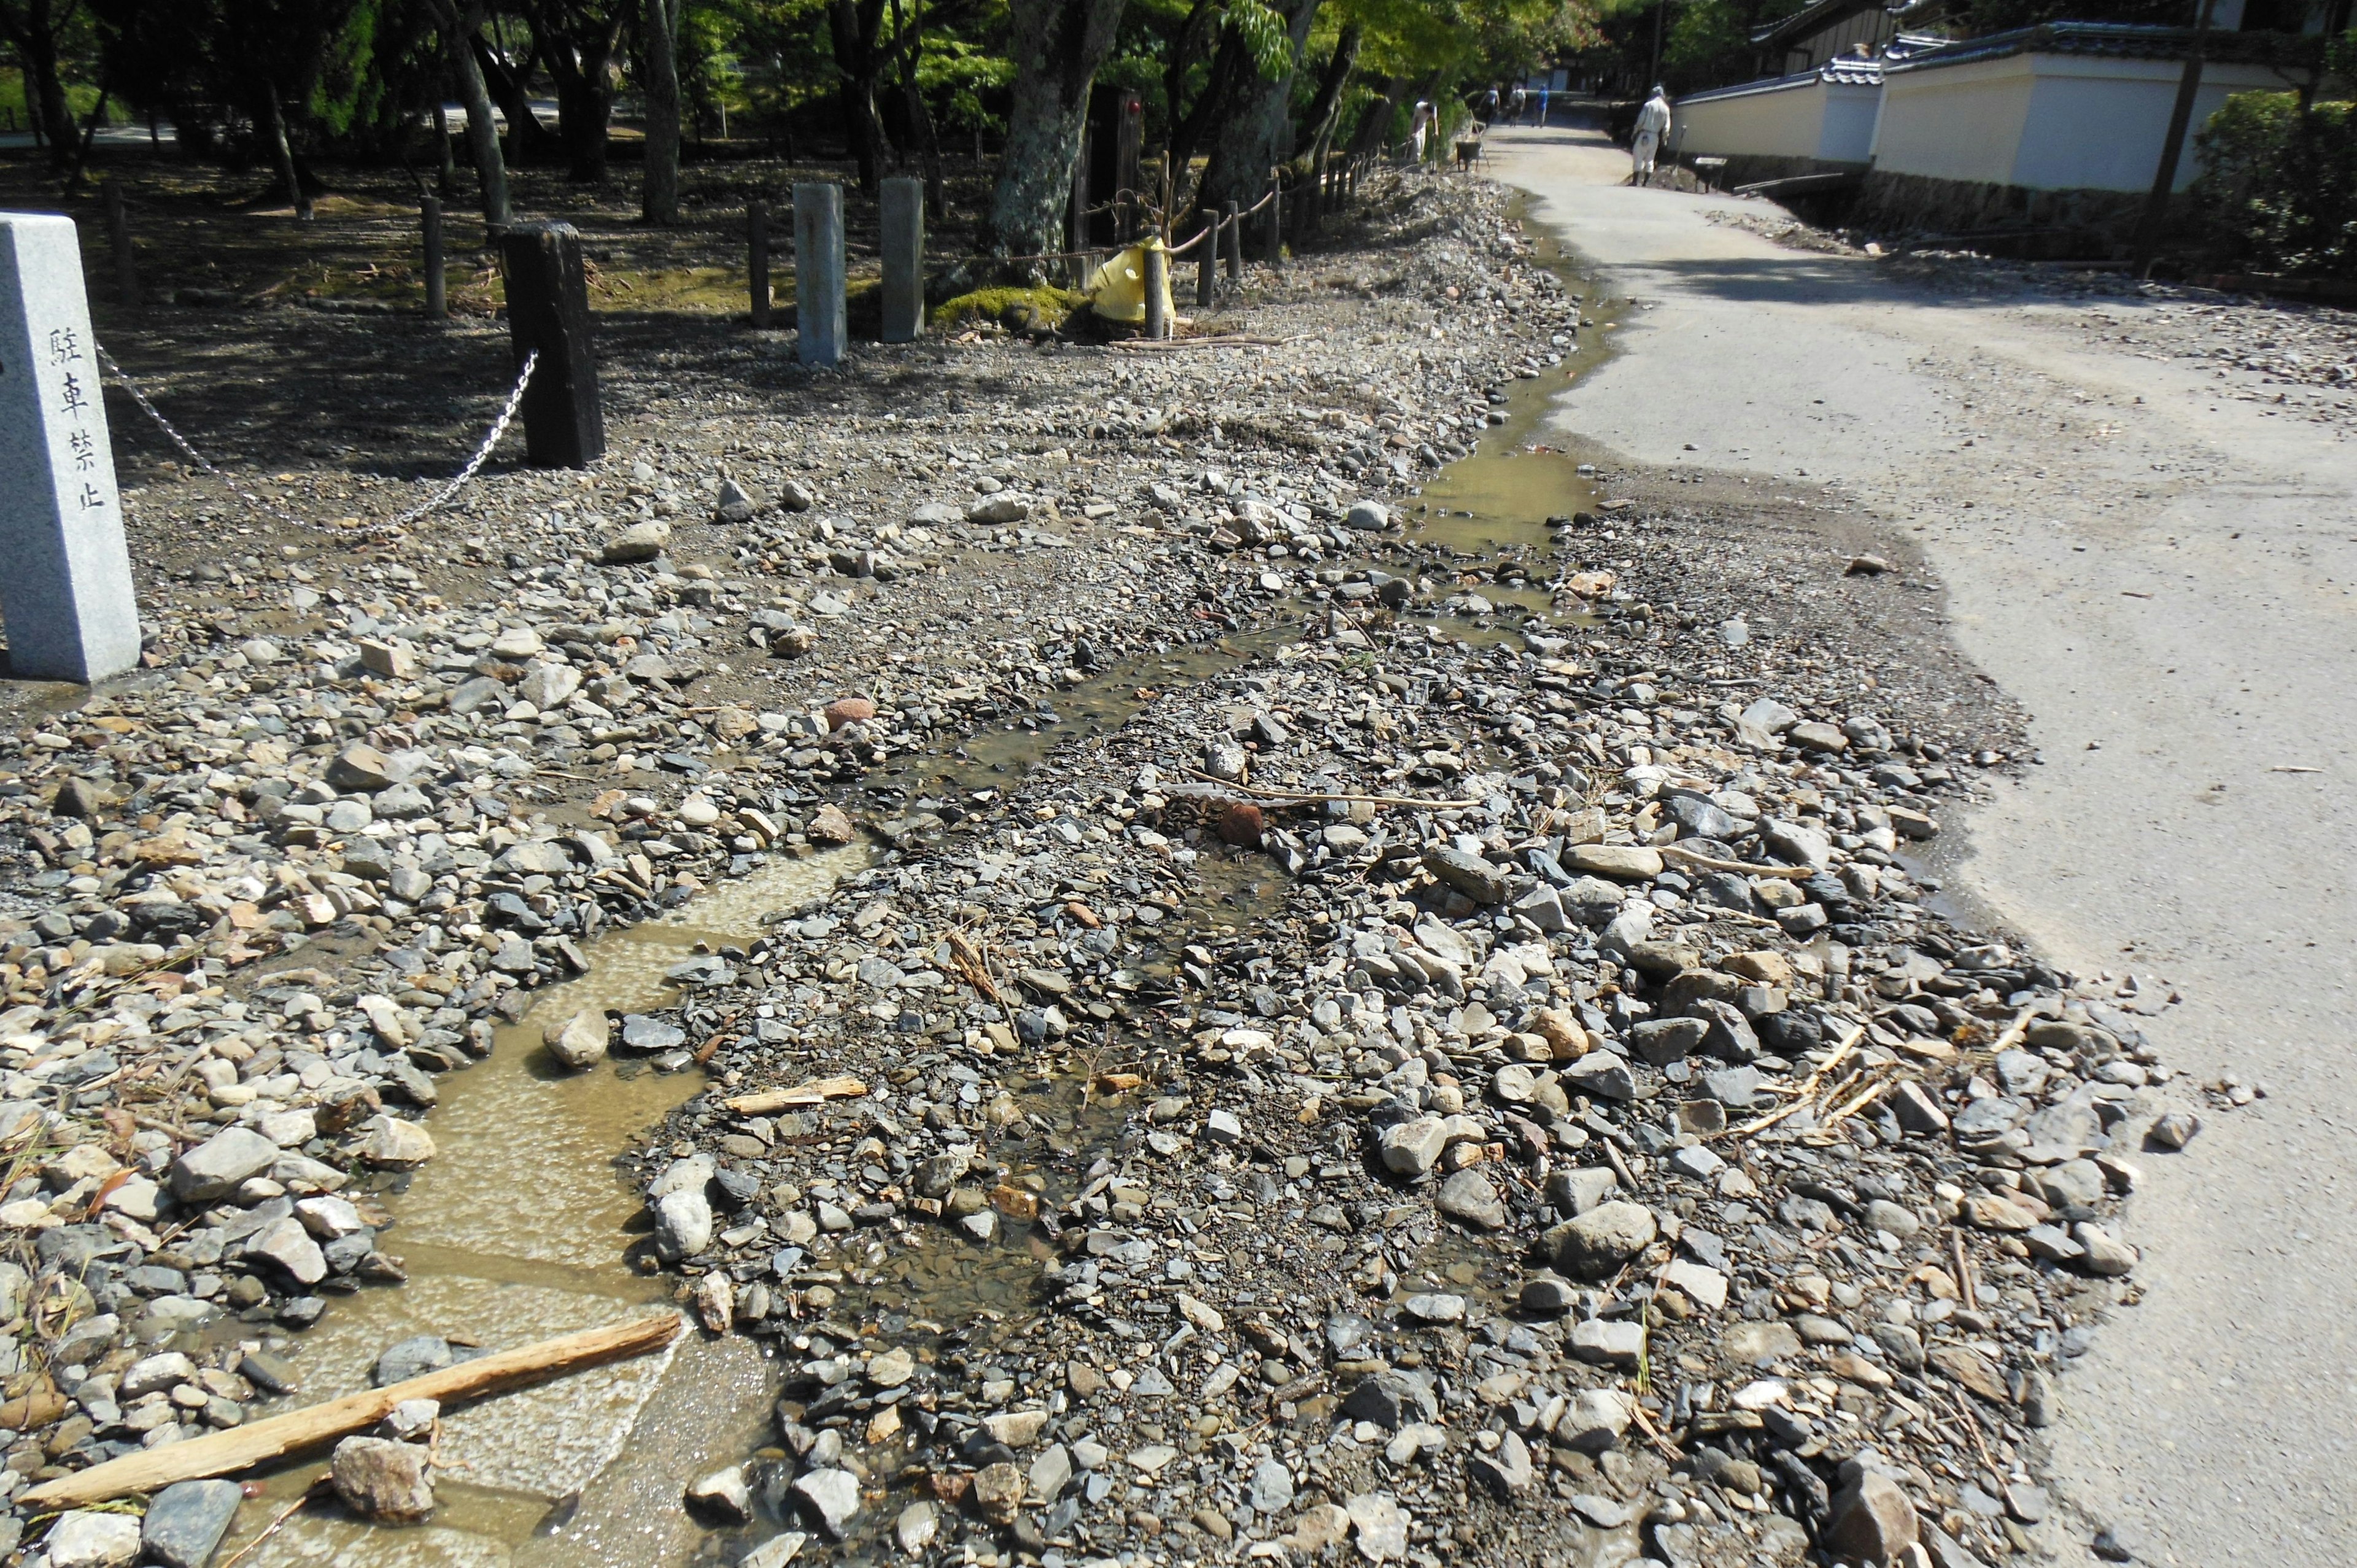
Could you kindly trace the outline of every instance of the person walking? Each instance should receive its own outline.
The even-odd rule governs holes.
[[[1655,162],[1661,143],[1670,128],[1673,116],[1672,107],[1663,87],[1657,82],[1651,96],[1639,111],[1632,145],[1632,185],[1649,186],[1655,170]]]

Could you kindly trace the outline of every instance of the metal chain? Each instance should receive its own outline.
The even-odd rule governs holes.
[[[240,484],[201,455],[171,423],[102,346],[96,346],[100,362],[167,436],[194,464],[258,511],[285,523],[348,538],[371,538],[398,531],[444,505],[474,478],[512,422],[541,354],[537,349],[529,352],[505,404],[474,455],[450,483],[428,500],[385,521],[356,528],[345,528],[315,522],[288,512]]]

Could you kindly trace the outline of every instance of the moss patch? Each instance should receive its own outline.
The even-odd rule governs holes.
[[[1027,287],[1014,286],[985,288],[951,298],[931,310],[930,320],[936,328],[950,329],[986,320],[1016,330],[1055,328],[1087,301],[1083,295],[1049,285]]]

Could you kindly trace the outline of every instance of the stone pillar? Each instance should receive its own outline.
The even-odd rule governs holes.
[[[845,260],[841,185],[833,182],[798,183],[794,188],[794,219],[798,328],[797,357],[802,364],[833,368],[841,362],[847,336],[845,296]]]
[[[748,199],[748,279],[750,324],[757,331],[770,328],[772,309],[767,205],[760,197]]]
[[[11,675],[90,683],[132,669],[140,658],[140,633],[76,227],[63,215],[0,213],[0,611],[5,611]]]
[[[1168,254],[1156,238],[1150,237],[1143,249],[1145,303],[1144,336],[1157,340],[1170,336],[1170,324],[1166,302],[1168,285]]]
[[[889,343],[913,342],[921,335],[923,325],[924,187],[921,178],[896,176],[881,182],[880,227],[882,270],[881,295],[881,340]]]

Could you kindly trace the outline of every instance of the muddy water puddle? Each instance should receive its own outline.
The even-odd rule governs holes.
[[[645,1225],[640,1194],[616,1171],[615,1158],[705,1083],[700,1070],[663,1075],[631,1064],[573,1075],[555,1069],[540,1046],[542,1026],[582,1008],[645,1011],[676,999],[663,972],[698,950],[750,941],[768,910],[807,904],[870,858],[859,849],[779,864],[716,889],[681,912],[598,938],[588,975],[543,992],[520,1024],[502,1029],[489,1060],[437,1080],[441,1099],[427,1123],[439,1152],[389,1204],[397,1222],[385,1240],[411,1273],[407,1284],[341,1299],[300,1343],[301,1404],[366,1388],[376,1356],[411,1335],[461,1335],[497,1348],[650,1312],[669,1297],[664,1282],[636,1273],[624,1256]],[[440,1507],[432,1524],[398,1531],[363,1525],[315,1503],[244,1561],[251,1564],[451,1565],[679,1561],[701,1536],[678,1507],[682,1479],[748,1448],[764,1432],[771,1381],[759,1352],[744,1340],[684,1336],[669,1354],[590,1372],[448,1415],[441,1442]],[[242,1515],[230,1549],[251,1537],[319,1474],[315,1464],[278,1474]]]

